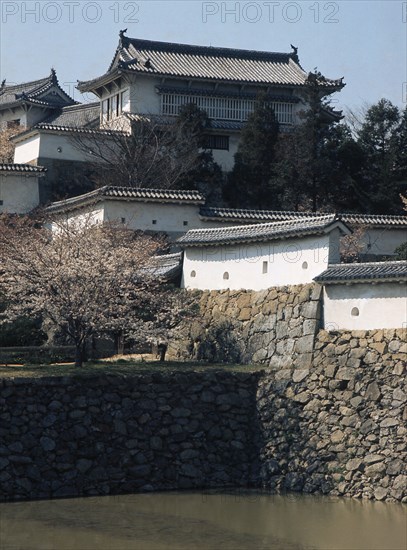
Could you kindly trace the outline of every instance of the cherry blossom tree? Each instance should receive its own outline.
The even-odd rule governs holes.
[[[0,318],[0,322],[9,322],[24,316],[41,316],[73,341],[76,348],[76,366],[82,366],[86,344],[91,336],[115,332],[128,331],[142,335],[144,325],[151,333],[151,325],[159,321],[160,294],[163,283],[154,273],[150,266],[152,257],[164,244],[156,238],[132,232],[121,226],[95,224],[94,220],[83,220],[80,224],[54,219],[53,227],[28,217],[7,217],[3,215],[0,219],[0,293],[4,296],[6,307]]]

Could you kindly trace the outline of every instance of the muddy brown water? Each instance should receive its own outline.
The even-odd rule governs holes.
[[[303,495],[272,495],[254,492],[231,491],[220,493],[197,492],[193,493],[159,493],[8,503],[0,503],[0,550],[73,550],[125,550],[129,549],[152,550],[250,549],[285,550],[315,549],[328,550],[404,550],[407,546],[407,506],[400,504]]]

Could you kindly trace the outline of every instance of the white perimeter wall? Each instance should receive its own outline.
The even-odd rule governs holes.
[[[260,290],[275,286],[303,284],[312,282],[313,278],[324,270],[328,264],[329,242],[329,235],[283,240],[273,242],[231,246],[205,247],[193,247],[185,249],[183,269],[182,287],[190,289],[210,290],[225,289],[242,289]],[[267,273],[263,273],[265,266],[263,262],[267,262]],[[229,275],[228,279],[223,278],[225,273]]]
[[[0,174],[0,200],[4,202],[0,206],[0,213],[4,212],[21,214],[26,213],[38,206],[39,202],[38,176],[34,175],[26,176],[27,175],[12,174],[8,175]]]
[[[29,163],[40,158],[45,158],[63,160],[82,161],[96,161],[91,157],[76,147],[74,142],[74,138],[65,134],[49,133],[41,133],[16,144],[14,159],[14,163]]]
[[[387,283],[360,283],[349,285],[327,285],[324,289],[324,329],[329,330],[345,329],[352,330],[364,330],[394,328],[407,328],[407,284],[395,282]],[[357,308],[359,315],[352,315],[353,308]]]
[[[102,206],[99,205],[96,207],[82,210],[76,213],[68,213],[70,214],[56,216],[56,221],[51,223],[51,228],[53,232],[59,232],[59,224],[64,225],[65,223],[72,224],[70,223],[80,226],[87,226],[90,224],[98,224],[103,222],[104,218],[104,211]]]
[[[166,232],[173,236],[183,234],[191,228],[199,228],[204,226],[205,222],[202,222],[199,217],[199,206],[195,205],[159,203],[150,203],[131,201],[128,202],[119,200],[106,200],[103,204],[105,221],[120,221],[124,217],[124,222],[129,228],[149,231]],[[157,223],[152,223],[154,219]]]
[[[29,163],[36,160],[39,156],[40,146],[40,137],[37,133],[37,135],[30,137],[21,142],[17,143],[15,147],[14,158],[14,163]]]

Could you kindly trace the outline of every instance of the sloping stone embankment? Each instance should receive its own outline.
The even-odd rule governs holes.
[[[193,322],[185,324],[182,340],[174,341],[169,348],[169,355],[175,358],[197,359],[201,360],[249,363],[253,362],[283,368],[294,365],[299,368],[311,366],[315,337],[319,329],[321,310],[321,286],[313,284],[279,287],[261,291],[240,290],[206,291],[197,294],[199,301],[201,316]]]
[[[407,430],[406,343],[404,330],[381,330],[367,332],[357,331],[332,334],[321,330],[316,341],[312,369],[287,368],[278,370],[268,369],[260,381],[258,391],[259,455],[261,467],[261,483],[268,488],[371,498],[379,500],[395,500],[407,502]]]

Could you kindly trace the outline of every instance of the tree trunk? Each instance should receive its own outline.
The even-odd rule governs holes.
[[[76,344],[75,357],[75,367],[82,367],[84,355],[84,345],[82,344]]]
[[[165,361],[165,357],[168,346],[167,344],[159,344],[158,346],[159,360],[160,362],[164,362]]]

